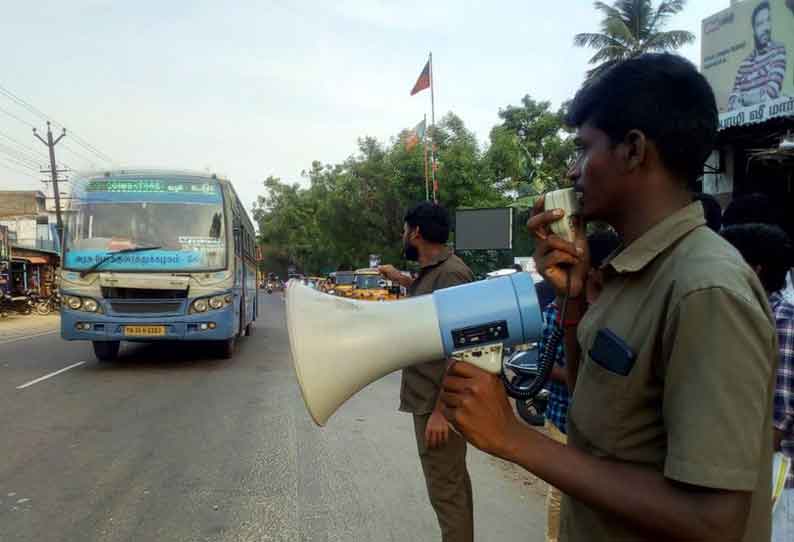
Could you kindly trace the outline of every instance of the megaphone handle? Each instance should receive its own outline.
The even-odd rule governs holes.
[[[503,352],[503,345],[500,343],[483,346],[477,346],[464,349],[453,352],[451,356],[455,361],[460,361],[468,363],[493,374],[499,374],[502,372]]]

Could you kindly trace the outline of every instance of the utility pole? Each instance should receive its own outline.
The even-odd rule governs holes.
[[[44,145],[48,147],[50,163],[50,170],[56,208],[56,221],[57,219],[56,229],[58,236],[59,247],[63,247],[63,234],[64,230],[61,211],[60,198],[60,193],[58,183],[58,171],[55,159],[54,148],[66,134],[66,130],[64,127],[61,134],[57,139],[53,140],[51,128],[51,123],[47,120],[47,140],[43,139],[37,132],[36,128],[33,128],[33,133]]]

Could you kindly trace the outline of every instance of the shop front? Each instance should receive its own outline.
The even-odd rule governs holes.
[[[701,70],[715,92],[720,113],[720,123],[717,148],[707,163],[703,179],[703,191],[715,195],[724,208],[733,197],[756,192],[766,193],[784,212],[794,208],[794,7],[785,0],[746,0],[703,20]],[[794,233],[794,221],[787,228]],[[785,212],[791,221],[794,213]]]

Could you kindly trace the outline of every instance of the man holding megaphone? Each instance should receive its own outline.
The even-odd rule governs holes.
[[[438,519],[444,542],[473,541],[473,507],[471,482],[466,464],[466,441],[459,435],[451,431],[439,405],[440,386],[447,366],[446,360],[441,359],[403,368],[399,410],[413,414],[417,446],[424,474],[429,497]],[[450,222],[447,210],[440,205],[427,201],[415,205],[405,215],[403,237],[404,255],[407,260],[418,262],[421,268],[416,280],[404,275],[389,264],[378,268],[383,275],[407,288],[410,296],[426,295],[438,290],[470,282],[474,279],[471,269],[446,246],[449,235]]]
[[[582,218],[608,222],[619,234],[623,244],[601,268],[602,289],[589,307],[584,296],[589,265],[587,247],[581,227],[573,243],[551,234],[549,226],[563,214],[545,208],[541,197],[528,224],[535,240],[537,269],[554,285],[559,298],[567,298],[567,312],[562,318],[569,379],[574,389],[568,420],[568,446],[563,446],[518,422],[507,400],[502,379],[465,362],[452,365],[443,385],[442,401],[446,417],[474,446],[522,466],[563,491],[560,541],[649,540],[702,540],[769,541],[771,488],[771,419],[776,357],[775,330],[761,284],[736,251],[706,226],[701,205],[688,192],[713,147],[717,126],[717,109],[712,89],[691,63],[674,55],[644,55],[624,62],[582,88],[569,108],[568,121],[577,131],[578,158],[568,173],[582,195]]]

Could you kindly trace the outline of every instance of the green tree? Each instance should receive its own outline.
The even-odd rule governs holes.
[[[597,50],[589,62],[597,66],[586,73],[589,80],[622,61],[638,56],[644,53],[669,51],[694,42],[695,37],[691,32],[680,30],[663,30],[670,18],[684,9],[687,0],[664,0],[655,8],[650,0],[617,0],[611,5],[599,1],[594,4],[595,8],[603,14],[600,32],[575,34],[574,45],[581,47],[589,47]]]

